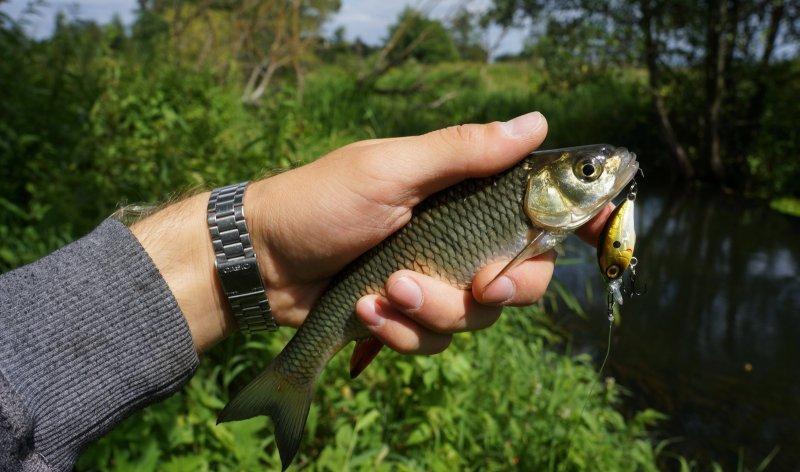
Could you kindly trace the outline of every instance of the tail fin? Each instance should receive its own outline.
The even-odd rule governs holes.
[[[275,428],[275,436],[282,463],[282,470],[286,470],[298,451],[307,418],[313,393],[313,380],[305,385],[297,385],[275,368],[277,358],[257,377],[240,392],[219,414],[217,423],[248,419],[262,414],[272,418]]]

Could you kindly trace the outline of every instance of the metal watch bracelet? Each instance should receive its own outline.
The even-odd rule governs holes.
[[[277,329],[277,325],[272,314],[244,215],[243,200],[248,181],[214,189],[209,199],[207,214],[207,220],[215,257],[215,265],[219,279],[233,315],[242,332],[252,332],[266,330],[273,331]]]

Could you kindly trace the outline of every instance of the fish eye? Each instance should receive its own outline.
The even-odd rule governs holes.
[[[620,275],[620,268],[616,265],[612,265],[607,268],[606,273],[607,276],[612,279],[615,278]]]
[[[590,182],[595,180],[602,174],[603,168],[602,163],[597,157],[589,157],[579,160],[575,165],[573,171],[576,176],[583,181]]]

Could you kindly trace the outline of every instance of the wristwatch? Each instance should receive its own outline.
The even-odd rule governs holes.
[[[208,205],[207,220],[214,252],[216,270],[233,315],[242,331],[251,332],[266,330],[273,331],[277,329],[277,325],[272,315],[250,236],[244,216],[243,199],[248,182],[244,182],[219,188],[212,191]]]

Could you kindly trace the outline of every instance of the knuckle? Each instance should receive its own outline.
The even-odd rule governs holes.
[[[474,145],[479,144],[482,142],[484,134],[484,127],[479,125],[471,124],[459,124],[461,125],[450,126],[444,130],[448,139],[457,141],[469,145]]]
[[[442,334],[450,332],[454,328],[455,322],[451,317],[447,316],[442,316],[441,313],[437,313],[433,316],[426,316],[426,324],[428,328],[437,333],[441,333]]]
[[[437,317],[438,324],[437,329],[444,333],[449,333],[457,331],[463,328],[465,323],[465,313],[461,313],[455,316],[445,316]]]
[[[436,333],[443,334],[448,334],[457,332],[463,329],[465,325],[466,315],[464,306],[458,303],[454,303],[442,297],[442,294],[433,294],[438,296],[431,297],[429,296],[424,297],[422,306],[413,312],[414,317],[425,326]],[[430,290],[425,292],[430,294]]]

